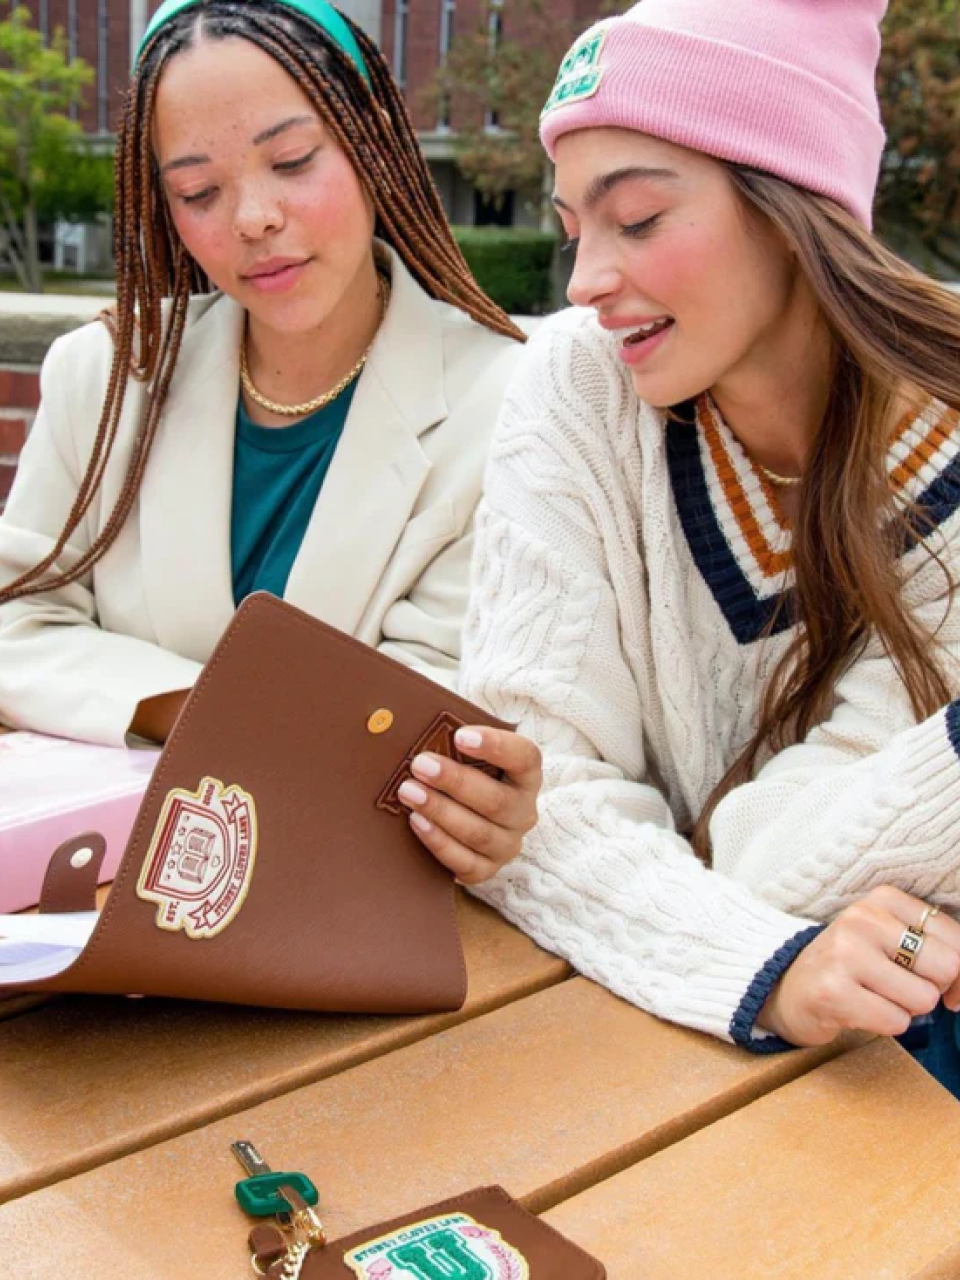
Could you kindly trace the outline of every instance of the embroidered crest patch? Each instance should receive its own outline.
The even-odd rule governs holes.
[[[467,1214],[456,1212],[408,1225],[384,1236],[353,1248],[344,1255],[343,1261],[359,1280],[529,1280],[529,1267],[522,1254],[504,1241],[498,1232],[478,1222]]]
[[[541,119],[550,111],[591,97],[597,92],[605,71],[599,64],[601,51],[606,37],[606,30],[600,30],[574,44],[561,64],[554,87],[541,113]]]
[[[174,932],[183,930],[190,939],[210,938],[221,932],[235,918],[248,892],[258,847],[256,813],[253,797],[237,786],[226,787],[217,778],[205,777],[195,793],[176,788],[167,795],[136,886],[139,898],[159,904],[155,923],[159,928]]]

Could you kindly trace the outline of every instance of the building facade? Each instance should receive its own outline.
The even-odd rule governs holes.
[[[337,0],[338,7],[366,30],[383,51],[408,101],[426,154],[452,222],[464,224],[494,220],[535,224],[537,211],[508,200],[499,211],[491,211],[459,173],[454,160],[454,138],[457,121],[443,105],[427,104],[427,91],[446,53],[452,48],[459,32],[471,31],[486,22],[493,42],[497,39],[504,20],[509,20],[509,0]],[[35,20],[46,36],[61,28],[66,35],[71,55],[83,58],[94,70],[97,78],[77,116],[88,135],[109,144],[115,134],[123,95],[132,60],[147,24],[162,0],[27,0]],[[597,0],[551,0],[557,19],[586,27],[600,8]]]

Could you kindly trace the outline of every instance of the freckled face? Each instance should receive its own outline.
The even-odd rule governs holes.
[[[374,216],[372,204],[347,157],[293,79],[263,51],[244,39],[208,40],[173,58],[163,73],[158,90],[154,134],[155,154],[176,229],[187,249],[216,286],[237,300],[258,322],[271,329],[292,334],[313,330],[350,304],[359,281],[370,272]]]
[[[794,276],[787,251],[770,226],[744,207],[720,162],[635,132],[616,129],[590,129],[563,135],[557,145],[555,202],[569,239],[575,242],[576,262],[568,291],[571,303],[595,307],[602,324],[621,338],[620,357],[628,367],[638,396],[657,407],[669,406],[702,393],[758,359],[787,319]]]

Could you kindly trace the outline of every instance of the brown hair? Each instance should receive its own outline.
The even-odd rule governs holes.
[[[91,456],[67,520],[52,550],[37,564],[0,591],[0,603],[68,585],[88,573],[115,541],[135,501],[177,361],[191,293],[210,291],[210,284],[177,235],[160,184],[151,144],[158,81],[172,56],[194,45],[201,31],[206,38],[243,37],[267,53],[297,82],[346,154],[375,206],[377,235],[392,246],[428,294],[460,308],[483,326],[521,342],[526,336],[477,285],[453,237],[403,99],[378,48],[347,18],[371,76],[369,87],[348,56],[318,25],[271,0],[203,0],[160,28],[141,56],[127,93],[118,135],[115,172],[117,300],[115,316],[108,318],[116,346],[105,400]],[[151,384],[147,408],[139,427],[122,490],[101,532],[70,568],[45,578],[89,509],[99,487],[116,438],[129,374]],[[166,323],[162,311],[163,299],[170,299]]]
[[[706,861],[709,857],[709,821],[727,792],[752,779],[760,757],[801,740],[830,714],[838,680],[862,651],[870,635],[877,636],[904,685],[918,722],[950,701],[958,673],[947,675],[935,639],[904,604],[899,561],[905,549],[919,541],[935,561],[939,553],[927,538],[934,524],[929,515],[896,499],[887,476],[886,462],[897,404],[909,395],[918,414],[933,397],[960,411],[960,300],[898,258],[833,201],[802,191],[773,176],[737,166],[728,166],[737,194],[780,233],[817,298],[834,343],[834,371],[826,410],[804,471],[793,537],[795,588],[790,606],[799,627],[763,693],[756,733],[710,795],[693,831],[694,848]],[[942,564],[951,602],[955,584]]]

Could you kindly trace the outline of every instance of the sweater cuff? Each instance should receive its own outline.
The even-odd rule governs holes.
[[[945,725],[950,743],[956,755],[960,760],[960,700],[955,700],[947,706],[945,714]]]
[[[781,946],[765,963],[752,980],[730,1022],[729,1033],[735,1043],[758,1054],[786,1051],[798,1047],[778,1036],[758,1031],[754,1025],[773,988],[800,953],[827,926],[821,924],[804,928]]]

